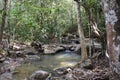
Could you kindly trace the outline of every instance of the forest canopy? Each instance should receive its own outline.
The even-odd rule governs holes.
[[[5,28],[5,32],[9,32],[11,35],[11,39],[15,40],[35,40],[46,41],[44,40],[50,39],[57,38],[64,34],[68,33],[77,34],[77,20],[76,5],[74,1],[72,0],[8,0],[7,15],[6,25]],[[97,23],[98,27],[102,30],[104,30],[104,21],[103,16],[100,5],[97,0],[87,0],[87,6],[91,9],[91,13]],[[90,26],[88,22],[87,15],[85,10],[83,6],[81,9],[82,13],[82,19],[86,37],[88,37],[88,33],[89,27]],[[2,19],[3,5],[3,0],[0,0],[0,16]],[[1,19],[0,22],[1,24]],[[83,2],[82,4],[84,4]]]

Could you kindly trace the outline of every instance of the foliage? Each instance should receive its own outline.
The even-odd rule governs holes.
[[[105,22],[103,12],[101,6],[102,5],[100,5],[98,0],[86,0],[86,3],[90,10],[91,10],[93,17],[97,23],[99,29],[103,31],[105,30]]]
[[[74,25],[77,25],[76,9],[76,5],[73,0],[9,0],[9,4],[8,8],[9,12],[7,16],[8,22],[9,20],[9,25],[6,25],[10,27],[10,31],[11,39],[23,40],[36,40],[45,41],[49,39],[51,39],[51,40],[56,37],[60,37],[63,34],[70,31],[68,30],[73,28],[70,27],[74,27],[76,28],[78,27]],[[104,24],[104,21],[103,16],[101,12],[99,12],[101,9],[100,5],[99,5],[97,0],[87,0],[87,5],[92,8],[93,12],[92,12],[100,27],[102,26],[101,30],[102,29],[105,29],[103,28]],[[82,9],[82,19],[85,32],[86,34],[88,31],[88,21],[84,9]],[[0,8],[0,14],[2,14],[2,8]],[[2,1],[0,1],[0,4],[3,4],[2,3]],[[73,32],[74,33],[78,31]],[[1,24],[1,19],[0,22]],[[100,16],[100,20],[99,18]]]

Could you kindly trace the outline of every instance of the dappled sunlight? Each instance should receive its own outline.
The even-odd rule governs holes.
[[[70,54],[64,54],[62,55],[58,55],[54,58],[59,59],[65,59],[73,57],[68,55]]]
[[[65,55],[59,55],[61,56],[56,56],[56,59],[61,59],[65,58]]]
[[[73,66],[78,63],[76,62],[60,62],[60,66]]]

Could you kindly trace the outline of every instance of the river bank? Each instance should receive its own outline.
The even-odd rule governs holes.
[[[95,59],[89,59],[83,64],[79,63],[80,61],[80,54],[74,53],[75,48],[71,50],[71,46],[73,47],[73,45],[67,45],[55,44],[50,45],[46,44],[41,47],[47,50],[45,54],[45,51],[41,52],[37,51],[35,47],[30,47],[30,45],[20,44],[15,44],[10,52],[12,55],[7,56],[9,57],[5,57],[5,60],[0,64],[6,64],[3,66],[1,66],[1,72],[2,72],[0,76],[0,80],[24,80],[22,79],[29,80],[45,80],[38,77],[36,78],[38,79],[33,79],[38,75],[44,76],[43,73],[45,70],[45,73],[49,74],[49,80],[90,80],[88,79],[95,80],[104,80],[108,79],[109,75],[108,70],[109,72],[109,68],[107,68],[107,67],[103,65],[105,64],[101,64],[101,59],[100,61],[96,59],[99,59],[99,55],[97,55],[98,58],[95,57]],[[6,63],[10,65],[6,67],[3,67],[7,64]],[[63,53],[59,53],[59,51],[61,52]],[[101,67],[102,65],[104,66],[102,67]],[[95,62],[98,61],[100,62]],[[38,71],[37,73],[35,72]],[[47,76],[46,79],[48,78]],[[57,49],[57,53],[56,51]],[[94,61],[91,61],[92,60]],[[92,63],[93,62],[95,63]]]

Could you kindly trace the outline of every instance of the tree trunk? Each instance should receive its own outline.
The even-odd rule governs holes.
[[[85,41],[83,30],[82,25],[81,18],[80,5],[80,1],[78,0],[73,0],[76,1],[77,5],[77,15],[78,25],[78,29],[80,40],[81,54],[82,54],[81,58],[82,56],[81,61],[82,62],[84,62],[87,58],[87,53]]]
[[[8,27],[8,35],[9,33],[8,40],[9,44],[10,42],[10,33],[11,35],[10,31],[11,29],[10,28],[11,24],[10,26],[10,19],[11,21],[10,17],[11,5],[11,0],[9,0],[9,3],[8,8],[9,6],[8,13],[8,17],[10,18],[7,19]]]
[[[87,16],[89,22],[88,22],[90,26],[89,26],[92,30],[93,31],[91,35],[90,36],[93,37],[91,36],[93,33],[98,37],[101,42],[103,51],[101,52],[105,53],[106,49],[106,39],[104,38],[105,36],[103,32],[102,33],[98,27],[97,22],[96,22],[94,17],[93,16],[92,12],[91,7],[86,4],[86,0],[83,1],[84,4],[82,5],[84,8],[86,12],[86,16]],[[92,43],[92,42],[91,41],[91,43]],[[94,49],[94,46],[93,47]]]
[[[113,76],[113,79],[111,80],[120,80],[120,0],[101,0],[101,5],[102,5],[105,18],[106,24],[107,40],[107,50],[109,57],[110,67],[113,74],[112,78]]]
[[[8,0],[4,0],[4,8],[3,9],[2,20],[0,32],[0,43],[2,41],[3,33],[5,25],[6,18],[7,6]]]

